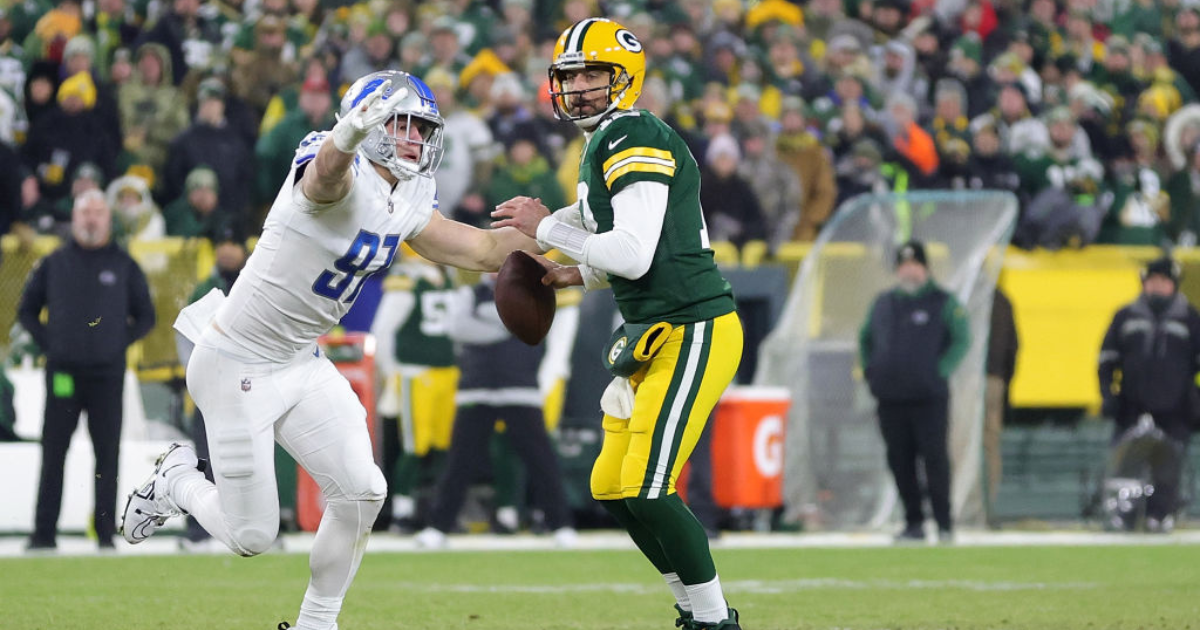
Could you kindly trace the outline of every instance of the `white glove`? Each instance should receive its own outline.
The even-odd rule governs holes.
[[[601,408],[604,413],[618,419],[631,419],[634,406],[635,394],[628,378],[617,377],[608,385],[601,398]]]
[[[376,127],[383,124],[392,114],[391,99],[401,99],[406,95],[407,87],[399,88],[396,92],[385,97],[384,95],[391,86],[391,80],[387,80],[376,86],[367,85],[368,92],[354,109],[339,119],[331,131],[332,139],[336,148],[345,153],[355,153],[358,147]]]

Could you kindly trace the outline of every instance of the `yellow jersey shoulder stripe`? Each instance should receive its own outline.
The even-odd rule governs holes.
[[[647,147],[632,147],[619,152],[611,156],[604,162],[601,170],[607,173],[611,168],[616,163],[631,157],[637,157],[656,158],[662,160],[670,161],[672,166],[674,165],[674,159],[672,153],[669,151]]]
[[[611,173],[606,174],[605,185],[611,190],[615,182],[621,177],[631,172],[639,172],[661,174],[672,178],[676,169],[672,166],[670,167],[659,164],[649,163],[638,161],[634,161],[615,168]]]

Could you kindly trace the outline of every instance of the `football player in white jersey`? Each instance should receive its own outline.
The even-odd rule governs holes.
[[[318,337],[331,329],[350,308],[366,276],[387,269],[404,240],[429,260],[474,270],[496,270],[514,248],[538,252],[536,242],[514,229],[482,230],[445,219],[438,211],[433,174],[440,160],[443,123],[432,92],[420,79],[400,71],[380,71],[358,79],[342,99],[339,122],[327,133],[311,133],[300,145],[290,172],[265,221],[262,236],[227,299],[215,292],[181,312],[174,328],[196,345],[187,367],[187,388],[206,418],[215,484],[206,480],[191,446],[176,444],[159,458],[153,476],[131,494],[122,517],[121,533],[132,545],[148,538],[172,516],[186,512],[235,553],[249,557],[267,551],[278,534],[279,514],[273,454],[275,441],[282,445],[319,485],[327,504],[310,553],[311,576],[295,628],[303,630],[335,630],[343,599],[362,558],[367,537],[386,496],[386,481],[374,461],[363,408],[347,381],[317,347]]]

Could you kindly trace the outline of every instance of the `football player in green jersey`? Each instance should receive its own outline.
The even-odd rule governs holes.
[[[536,239],[543,250],[558,249],[582,264],[564,267],[542,259],[549,271],[544,282],[559,287],[582,285],[589,289],[610,285],[625,323],[615,334],[605,360],[616,377],[602,398],[604,442],[591,476],[592,493],[626,530],[671,588],[681,615],[678,624],[690,629],[739,630],[737,612],[727,607],[703,528],[675,491],[675,483],[719,397],[734,377],[742,352],[742,330],[729,284],[714,263],[699,200],[699,168],[679,135],[651,113],[634,108],[646,72],[643,46],[631,32],[609,19],[591,18],[571,26],[558,38],[550,71],[550,92],[558,118],[574,121],[587,134],[578,183],[578,203],[551,213],[539,200],[521,196],[501,204],[493,214],[497,227],[511,226]]]

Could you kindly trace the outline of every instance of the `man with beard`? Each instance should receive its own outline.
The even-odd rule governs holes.
[[[1178,290],[1180,266],[1169,257],[1163,257],[1148,264],[1142,272],[1142,294],[1133,302],[1117,312],[1104,338],[1100,353],[1099,376],[1103,415],[1115,419],[1113,443],[1148,414],[1152,417],[1154,425],[1165,433],[1181,461],[1200,405],[1194,378],[1200,369],[1200,314]],[[1180,468],[1176,465],[1157,468],[1152,472],[1155,490],[1147,502],[1147,530],[1167,533],[1173,526],[1173,515],[1177,508]]]
[[[949,397],[949,379],[967,352],[970,342],[969,325],[964,309],[952,295],[938,286],[930,277],[924,244],[913,240],[902,245],[896,255],[896,287],[877,296],[859,333],[860,364],[872,393],[878,402],[878,417],[890,467],[905,510],[906,528],[895,538],[898,543],[925,540],[923,501],[927,494],[938,528],[939,542],[952,542],[952,523],[950,503],[950,466],[947,448]],[[923,493],[918,474],[918,459],[923,463],[926,489]]]
[[[39,263],[25,287],[17,313],[20,322],[46,354],[46,401],[42,440],[42,460],[34,531],[27,546],[34,551],[56,549],[56,530],[62,502],[64,466],[70,441],[83,410],[87,410],[88,428],[96,459],[94,524],[100,549],[112,549],[116,525],[115,515],[126,348],[149,332],[155,324],[155,313],[144,274],[135,261],[111,239],[112,215],[104,194],[98,190],[90,190],[75,198],[71,224],[71,239]],[[44,308],[48,314],[44,324],[40,316]]]

